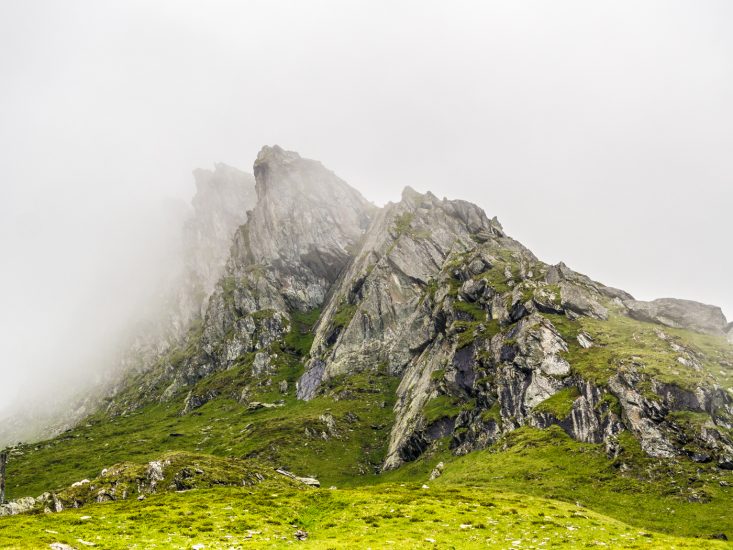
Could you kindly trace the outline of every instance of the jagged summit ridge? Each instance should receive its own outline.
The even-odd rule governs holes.
[[[648,302],[630,301],[624,302],[631,316],[642,321],[655,322],[674,328],[687,328],[699,332],[720,335],[726,333],[729,325],[720,307],[691,301],[671,298],[662,298]]]
[[[277,145],[261,149],[254,166],[258,204],[249,214],[247,223],[234,246],[245,250],[245,256],[240,260],[249,263],[288,262],[314,261],[328,267],[330,258],[348,257],[348,249],[357,243],[369,223],[374,207],[355,190],[317,161],[302,158],[296,153],[284,150]],[[335,265],[331,271],[338,270]]]
[[[385,517],[379,484],[367,501],[362,487],[382,479],[402,480],[394,501],[402,507],[416,490],[440,499],[452,495],[457,505],[452,531],[496,541],[497,530],[481,531],[495,491],[537,493],[574,503],[555,527],[565,544],[570,527],[584,534],[578,542],[596,541],[598,523],[586,509],[629,510],[629,503],[648,498],[639,509],[652,527],[671,510],[677,511],[665,525],[697,537],[688,546],[708,547],[729,532],[730,488],[733,484],[733,347],[725,341],[733,328],[715,307],[682,300],[637,301],[627,292],[604,285],[561,264],[548,265],[511,237],[477,205],[405,188],[399,201],[377,209],[321,164],[275,146],[263,148],[255,164],[256,179],[224,164],[196,174],[198,192],[188,229],[196,244],[191,281],[202,309],[187,325],[172,315],[169,330],[182,336],[172,343],[162,338],[154,354],[130,352],[137,365],[114,391],[108,406],[52,440],[10,448],[12,503],[0,507],[0,513],[55,511],[100,502],[133,499],[120,509],[126,518],[132,508],[157,511],[149,517],[160,519],[156,493],[171,492],[197,509],[204,498],[223,502],[222,529],[231,523],[223,498],[249,498],[267,522],[273,489],[295,494],[311,485],[348,487],[340,497],[347,508],[370,501],[366,525],[401,529],[398,516]],[[534,526],[555,526],[545,512],[560,505],[553,499],[534,509],[523,495],[504,516],[522,507]],[[609,528],[609,544],[665,545],[661,534],[641,533],[636,518],[628,539]],[[309,526],[315,543],[324,539],[323,522]],[[264,533],[238,541],[287,540]],[[281,534],[292,534],[294,519],[285,514]],[[395,477],[377,474],[417,461]],[[186,525],[185,546],[195,528],[211,533],[211,527]],[[320,498],[316,493],[296,501],[307,507]],[[466,498],[473,503],[475,524],[466,515]],[[206,544],[222,540],[217,527]]]

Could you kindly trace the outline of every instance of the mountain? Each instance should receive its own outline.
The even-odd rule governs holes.
[[[158,462],[174,450],[178,484],[189,462],[233,457],[252,464],[253,473],[268,464],[342,486],[435,479],[446,488],[480,482],[480,488],[578,502],[637,526],[680,535],[715,536],[732,527],[726,513],[733,481],[733,330],[718,307],[669,298],[644,303],[560,264],[550,266],[505,233],[501,224],[476,205],[405,188],[400,201],[378,209],[322,164],[275,146],[262,148],[254,164],[254,186],[246,174],[219,164],[214,172],[196,171],[195,215],[185,226],[188,257],[183,283],[174,285],[176,301],[166,312],[167,329],[149,332],[147,344],[133,347],[123,373],[96,402],[96,411],[59,437],[10,449],[15,471],[10,493],[14,498],[63,489],[84,475],[96,479],[91,485],[109,487],[97,472],[116,463]],[[64,489],[27,506],[82,506],[97,496]],[[681,526],[661,512],[674,504]],[[631,513],[639,494],[648,499]],[[218,484],[203,477],[198,487]],[[149,488],[124,493],[149,495]],[[107,500],[126,499],[113,492]]]

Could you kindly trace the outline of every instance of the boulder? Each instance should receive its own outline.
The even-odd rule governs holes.
[[[318,479],[311,477],[304,477],[298,476],[288,471],[278,467],[275,471],[280,474],[300,482],[311,487],[318,488],[320,487],[320,483]]]
[[[433,480],[441,476],[443,472],[444,468],[444,464],[443,462],[439,462],[432,471],[429,480]]]

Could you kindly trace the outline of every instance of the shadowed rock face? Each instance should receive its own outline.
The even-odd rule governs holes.
[[[676,328],[683,328],[705,333],[718,335],[724,334],[728,326],[727,321],[721,309],[716,306],[707,305],[692,301],[669,298],[665,298],[647,302],[630,300],[625,303],[631,317],[642,321],[653,322]]]
[[[296,153],[282,150],[278,145],[261,149],[254,165],[258,203],[249,216],[245,231],[241,232],[235,244],[234,261],[249,264],[302,265],[332,283],[351,256],[349,249],[357,244],[370,222],[374,207],[355,190],[317,161],[302,158]]]

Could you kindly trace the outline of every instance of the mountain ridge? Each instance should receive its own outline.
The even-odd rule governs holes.
[[[227,266],[208,303],[196,356],[169,372],[174,378],[158,398],[166,401],[189,387],[183,414],[189,413],[221,394],[208,386],[200,393],[196,382],[243,364],[254,379],[238,388],[240,402],[247,404],[255,388],[265,388],[283,367],[280,343],[292,327],[293,313],[320,309],[311,347],[303,360],[304,370],[295,383],[297,398],[307,400],[329,390],[328,381],[383,370],[398,383],[394,425],[384,468],[393,468],[418,457],[436,440],[450,435],[457,453],[491,445],[501,434],[526,424],[545,427],[556,423],[580,441],[605,442],[612,455],[619,432],[630,430],[650,455],[666,457],[684,454],[727,467],[733,466],[733,444],[728,434],[733,402],[692,352],[662,333],[645,334],[654,350],[648,361],[678,360],[686,384],[661,382],[652,369],[619,361],[619,372],[588,376],[574,368],[565,357],[577,340],[584,355],[592,356],[599,347],[583,320],[625,324],[629,319],[722,336],[727,323],[719,308],[682,300],[638,301],[624,291],[607,287],[567,268],[543,264],[529,250],[507,236],[496,219],[490,220],[481,208],[465,201],[442,199],[405,188],[401,200],[378,210],[321,164],[275,146],[261,149],[254,166],[258,201],[235,236]],[[711,415],[713,436],[694,439],[695,451],[685,451],[675,434],[685,428],[664,419],[677,409]],[[566,418],[542,411],[540,405],[562,391],[572,398]],[[436,419],[425,413],[436,402],[444,404]],[[570,338],[556,327],[558,323],[579,334]],[[652,388],[649,399],[637,390],[639,385]],[[498,422],[487,412],[498,406]],[[650,397],[663,386],[667,393]]]
[[[179,327],[179,341],[141,366],[126,371],[83,424],[70,432],[83,437],[121,425],[149,431],[156,446],[125,451],[94,450],[95,465],[151,458],[151,451],[179,450],[256,460],[339,483],[409,472],[440,457],[444,460],[512,449],[512,441],[528,437],[556,443],[563,434],[577,446],[589,445],[619,480],[635,476],[641,484],[696,474],[705,491],[675,486],[673,492],[697,503],[723,499],[709,483],[725,482],[733,464],[733,329],[719,308],[685,300],[637,301],[628,292],[603,285],[565,266],[545,264],[476,205],[404,188],[400,201],[377,208],[321,163],[275,146],[262,148],[254,164],[254,182],[241,207],[213,200],[210,204],[244,214],[228,241],[211,220],[202,226],[214,227],[212,244],[194,248],[204,255],[214,247],[220,266],[217,272],[201,269],[198,311]],[[74,444],[63,438],[15,449],[21,467],[36,460],[52,465],[53,449]],[[246,176],[219,164],[213,173],[197,172],[197,182]],[[62,471],[57,482],[73,481]],[[215,427],[224,418],[229,427]]]

